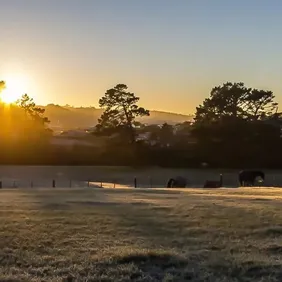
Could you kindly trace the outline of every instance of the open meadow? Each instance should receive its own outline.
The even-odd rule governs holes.
[[[0,189],[0,281],[282,281],[282,189],[276,188],[202,189],[101,189],[97,188],[79,189],[32,189]]]

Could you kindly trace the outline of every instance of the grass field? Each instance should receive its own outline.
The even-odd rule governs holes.
[[[173,190],[150,189],[146,190],[132,189],[59,189],[38,189],[0,190],[0,281],[229,281],[282,281],[282,189],[263,188],[218,189],[210,190],[197,189]]]

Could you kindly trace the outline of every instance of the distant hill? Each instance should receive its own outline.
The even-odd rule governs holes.
[[[78,128],[88,128],[96,125],[99,118],[103,110],[92,107],[78,107],[64,106],[49,104],[48,106],[39,106],[45,109],[45,114],[51,120],[50,126],[54,128],[58,127],[63,130]],[[162,124],[166,122],[170,124],[174,124],[179,123],[190,120],[194,117],[191,115],[186,115],[166,112],[158,111],[152,110],[154,111],[150,111],[150,116],[137,119],[141,122],[149,124]]]

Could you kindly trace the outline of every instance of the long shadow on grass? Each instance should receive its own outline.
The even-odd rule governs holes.
[[[209,209],[203,209],[203,213],[195,211],[203,221],[203,226],[199,228],[188,228],[181,230],[183,225],[189,225],[189,219],[185,222],[175,219],[174,223],[168,220],[168,214],[171,208],[159,207],[155,204],[143,210],[143,206],[138,207],[128,204],[115,208],[115,216],[120,216],[125,220],[120,222],[125,225],[127,231],[134,234],[137,239],[140,235],[146,239],[147,244],[153,247],[161,246],[168,250],[173,247],[177,247],[179,253],[181,249],[186,251],[183,257],[175,256],[169,258],[165,256],[137,254],[130,255],[116,260],[118,264],[128,264],[132,263],[138,267],[136,268],[150,275],[154,273],[153,269],[163,277],[151,277],[155,281],[161,281],[165,275],[172,275],[174,281],[220,281],[224,280],[233,281],[256,281],[263,278],[268,279],[268,281],[281,281],[282,275],[281,260],[273,259],[269,258],[264,262],[252,255],[253,249],[250,249],[246,246],[233,246],[231,242],[229,243],[238,255],[246,255],[240,260],[236,259],[228,251],[224,249],[227,246],[213,246],[209,249],[206,242],[212,240],[219,236],[216,232],[220,231],[222,237],[227,237],[223,240],[228,244],[228,237],[232,232],[232,226],[229,231],[227,226],[220,226],[209,229],[208,221],[209,217],[213,216],[209,210],[212,205],[211,201],[207,200],[203,202]],[[282,233],[280,225],[275,226],[270,223],[262,228],[260,228],[261,221],[258,214],[242,207],[236,207],[228,208],[223,205],[218,205],[213,208],[221,212],[216,216],[224,218],[224,209],[226,212],[225,217],[230,216],[232,221],[233,213],[242,219],[248,215],[251,225],[251,229],[255,226],[251,220],[256,218],[256,228],[251,236],[257,234],[266,240],[270,237],[280,237]],[[233,235],[235,239],[240,240],[240,232],[236,235],[239,225],[243,223],[239,221],[235,227]],[[175,262],[174,272],[169,272],[165,265],[170,265],[170,261]],[[248,230],[242,230],[242,234],[248,235]],[[198,248],[192,248],[192,244],[198,244]],[[265,253],[265,258],[270,254]],[[134,227],[128,230],[129,226]],[[275,250],[277,250],[277,246],[274,246]],[[109,210],[113,207],[108,206]]]
[[[93,261],[86,270],[88,277],[98,280],[102,277],[111,281],[161,281],[165,280],[182,281],[256,281],[264,278],[268,281],[281,281],[282,275],[281,260],[276,261],[269,259],[262,262],[255,258],[249,249],[238,249],[237,254],[242,254],[243,258],[239,260],[229,253],[225,245],[209,244],[220,235],[226,241],[222,244],[228,244],[228,239],[231,234],[236,240],[242,240],[241,235],[249,232],[241,229],[242,233],[238,232],[239,225],[243,223],[242,219],[248,220],[255,219],[250,225],[264,240],[268,236],[281,236],[279,225],[274,226],[270,223],[261,229],[259,216],[255,211],[247,210],[243,207],[228,207],[221,204],[213,205],[213,199],[203,199],[199,209],[183,210],[180,216],[175,213],[176,209],[172,206],[160,206],[157,202],[133,203],[129,197],[128,203],[114,198],[110,191],[91,194],[67,196],[64,200],[60,197],[60,202],[65,204],[75,211],[102,209],[109,215],[117,220],[118,224],[116,232],[118,236],[126,236],[131,239],[132,253],[125,253],[113,257],[109,260],[105,259],[98,261]],[[139,243],[142,248],[146,248],[159,251],[136,252],[135,248]],[[35,198],[44,203],[44,198],[35,193]],[[187,206],[197,197],[187,197]],[[142,193],[143,197],[150,199],[150,194]],[[227,224],[230,217],[231,225]],[[234,221],[238,216],[239,222]],[[77,196],[77,201],[73,198]],[[211,218],[215,222],[210,222]],[[221,225],[216,225],[222,221]]]
[[[202,261],[200,256],[191,255],[185,257],[177,254],[161,251],[142,251],[138,252],[133,252],[112,257],[111,259],[99,261],[93,261],[91,265],[65,280],[66,281],[82,281],[87,274],[88,281],[101,281],[102,276],[104,281],[192,281],[196,282],[205,281],[213,282],[226,281],[240,281],[244,282],[255,281],[281,281],[282,276],[281,265],[277,263],[272,265],[247,261],[243,261],[239,264],[227,258],[222,257],[208,261]]]
[[[189,195],[183,203],[187,203],[187,207],[182,207],[180,211],[181,214],[176,214],[177,210],[171,205],[163,206],[156,201],[157,195],[160,194],[160,199],[165,200],[167,195],[175,193],[174,191],[143,191],[129,190],[125,191],[111,190],[102,190],[93,192],[89,191],[77,190],[72,191],[70,196],[68,190],[63,190],[54,192],[55,191],[34,192],[29,192],[27,196],[33,196],[40,205],[38,206],[47,211],[65,210],[80,211],[82,207],[90,212],[98,209],[104,211],[114,218],[118,218],[119,229],[124,229],[124,232],[134,236],[137,240],[141,237],[145,238],[149,246],[162,245],[168,245],[171,247],[179,247],[184,244],[192,244],[194,248],[198,243],[205,245],[211,240],[217,237],[217,229],[222,229],[224,233],[228,233],[233,228],[238,229],[240,225],[246,227],[245,230],[241,230],[244,236],[247,232],[261,234],[267,236],[278,236],[282,235],[281,226],[277,224],[271,225],[271,215],[265,212],[258,215],[256,211],[249,208],[238,205],[227,205],[224,203],[215,203],[215,198],[211,197],[205,198],[201,195]],[[148,202],[138,201],[133,201],[133,198],[129,198],[127,203],[114,195],[127,195],[142,196]],[[193,209],[189,209],[189,204],[197,202],[199,204]],[[177,203],[177,197],[174,202]],[[155,201],[150,202],[151,199]]]

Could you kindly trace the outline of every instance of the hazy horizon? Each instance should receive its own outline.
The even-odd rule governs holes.
[[[280,26],[282,26],[282,3],[274,0],[266,1],[255,0],[243,1],[204,0],[200,1],[150,1],[108,0],[84,1],[64,0],[59,1],[13,0],[2,0],[0,22],[2,29],[2,38],[0,46],[0,80],[7,80],[7,86],[28,94],[40,105],[54,104],[79,106],[91,106],[98,107],[98,99],[110,88],[119,83],[126,83],[130,90],[140,97],[140,105],[153,110],[185,114],[193,114],[196,107],[209,95],[211,88],[227,81],[243,81],[247,86],[272,90],[276,96],[278,103],[282,101],[282,87],[279,82],[282,67]]]
[[[37,106],[41,107],[56,106],[64,108],[68,108],[80,109],[80,108],[84,109],[88,109],[92,108],[96,110],[104,110],[98,106],[93,106],[89,105],[83,106],[77,105],[73,105],[65,104],[65,105],[53,103],[48,103],[46,104],[37,104]],[[149,111],[151,112],[155,112],[171,114],[177,115],[192,116],[195,114],[193,113],[185,113],[161,110],[157,109],[152,109],[148,108]]]

